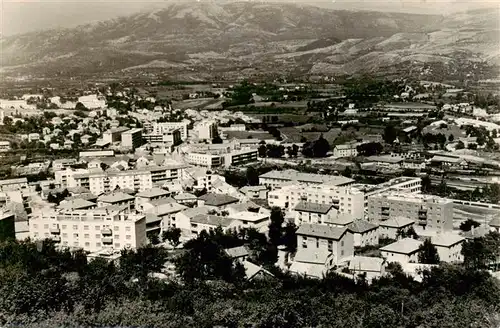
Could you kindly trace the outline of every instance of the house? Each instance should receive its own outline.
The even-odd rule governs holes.
[[[370,245],[378,245],[379,241],[379,226],[373,223],[362,220],[355,220],[354,222],[350,223],[347,227],[349,231],[353,234],[354,240],[354,247],[362,247]]]
[[[347,157],[355,157],[358,155],[357,146],[360,144],[357,142],[351,142],[345,144],[337,145],[334,147],[333,154],[334,157],[340,157],[338,158]]]
[[[140,192],[134,196],[136,196],[136,197],[135,201],[136,205],[154,200],[165,198],[167,198],[170,194],[170,192],[166,190],[159,188],[153,188]]]
[[[180,228],[183,236],[191,236],[191,219],[198,215],[207,214],[213,209],[207,206],[202,206],[200,207],[189,208],[182,211],[175,215],[175,220],[171,220],[171,226],[175,228],[175,227]]]
[[[462,236],[468,240],[472,240],[476,238],[479,238],[483,237],[488,234],[491,230],[490,226],[485,224],[481,224],[480,226],[475,228],[473,225],[471,229],[472,230],[461,233]]]
[[[307,252],[320,250],[332,254],[332,263],[336,264],[346,258],[354,255],[353,234],[346,228],[342,228],[318,224],[312,224],[306,223],[301,225],[300,225],[296,233],[297,237],[297,243],[298,247],[297,254],[307,251]]]
[[[243,262],[247,260],[249,255],[249,252],[247,248],[243,246],[238,246],[236,247],[228,248],[223,251],[233,260]]]
[[[60,209],[71,210],[78,210],[91,209],[96,207],[97,205],[94,203],[90,201],[80,198],[76,198],[74,199],[61,201],[60,205],[59,206]]]
[[[297,252],[291,265],[289,271],[295,274],[302,275],[311,278],[323,278],[326,274],[334,265],[334,258],[333,253],[323,249],[302,249]]]
[[[98,197],[97,201],[98,203],[98,207],[103,207],[111,205],[117,205],[121,206],[122,205],[126,206],[130,209],[134,208],[134,200],[135,200],[134,196],[132,196],[123,192],[119,191],[115,191],[107,194],[104,194]]]
[[[500,216],[497,216],[490,221],[488,225],[490,226],[491,230],[496,232],[500,233]]]
[[[301,201],[294,207],[295,219],[295,224],[300,225],[304,223],[322,224],[326,224],[326,222],[330,222],[333,218],[338,213],[332,204],[323,204]]]
[[[270,217],[269,213],[258,213],[247,211],[244,211],[233,214],[228,215],[231,219],[238,220],[243,228],[253,228],[259,231],[259,232],[263,232],[267,231],[270,221]]]
[[[176,215],[187,208],[185,205],[180,204],[176,203],[174,199],[168,198],[162,198],[160,199],[152,200],[148,202],[140,204],[139,207],[143,212],[148,214],[152,214],[158,217],[159,222],[157,228],[159,228],[161,232],[169,227],[175,227],[176,219]]]
[[[173,197],[178,203],[186,205],[193,205],[197,203],[197,198],[195,195],[188,193],[181,193],[174,196]]]
[[[230,218],[221,216],[206,214],[202,214],[195,216],[191,219],[190,232],[191,237],[196,237],[202,230],[208,231],[211,229],[215,229],[221,227],[225,231],[231,230],[239,227],[238,222]]]
[[[268,191],[266,187],[264,186],[258,185],[260,186],[248,186],[242,187],[239,191],[249,198],[263,199],[267,199],[267,195]]]
[[[346,227],[354,221],[353,215],[350,213],[338,213],[329,219],[325,220],[325,224],[326,224],[339,227]]]
[[[353,276],[366,275],[366,279],[370,282],[372,279],[380,277],[384,275],[387,262],[383,258],[375,257],[355,256],[349,261],[349,265],[348,267],[350,272]]]
[[[380,238],[398,239],[402,232],[406,232],[407,231],[414,226],[414,221],[408,218],[404,217],[396,217],[380,222],[379,227],[379,234]]]
[[[208,206],[213,208],[214,209],[223,209],[229,205],[232,204],[240,202],[238,201],[240,200],[236,198],[225,194],[208,193],[199,197],[198,198],[198,206]]]
[[[422,244],[422,241],[417,240],[410,238],[403,238],[393,243],[388,245],[381,248],[380,249],[383,258],[385,258],[388,262],[411,263],[418,263],[418,256],[419,248]]]
[[[245,270],[245,274],[246,278],[248,281],[257,280],[273,279],[275,277],[272,273],[265,269],[248,261],[244,261],[243,266]]]
[[[463,262],[462,248],[465,238],[456,234],[452,233],[442,233],[435,236],[431,237],[431,243],[435,246],[437,250],[439,255],[440,261],[452,263],[456,263]]]
[[[362,169],[371,165],[375,165],[382,168],[390,169],[395,170],[401,168],[403,164],[404,159],[403,158],[398,156],[399,157],[388,155],[383,155],[379,156],[371,156],[366,158],[366,162],[361,164]]]

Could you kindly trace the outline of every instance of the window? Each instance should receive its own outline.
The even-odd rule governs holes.
[[[328,251],[332,252],[333,250],[333,242],[330,240],[328,240]]]
[[[126,235],[126,239],[129,240],[131,239],[131,235]]]
[[[341,241],[341,247],[345,246],[344,245],[344,241]]]
[[[73,225],[73,230],[78,230],[78,225]]]
[[[101,243],[99,242],[97,242],[96,245],[96,247],[101,247]]]
[[[131,228],[132,227],[129,226],[125,227],[125,231],[129,232],[130,230],[131,232]]]
[[[49,225],[48,224],[44,224],[44,229],[48,229],[49,227]]]
[[[95,230],[98,231],[100,230],[100,226],[96,225],[98,226],[95,226]]]
[[[67,238],[67,233],[63,233],[62,236],[63,238]]]
[[[115,239],[119,239],[121,237],[119,235],[115,234],[114,237]]]
[[[116,248],[120,248],[120,243],[116,243],[114,244]]]
[[[344,256],[344,250],[341,250],[341,256]]]
[[[114,231],[119,231],[119,226],[114,226]]]
[[[102,236],[100,234],[96,234],[95,236],[96,238],[100,238]]]
[[[89,234],[85,234],[84,237],[85,238],[87,239],[91,237],[90,236]]]
[[[85,246],[88,247],[90,247],[90,242],[85,242]]]
[[[38,225],[37,224],[33,224],[33,226],[36,230],[38,227]]]
[[[316,247],[319,248],[319,238],[316,238]]]
[[[67,225],[62,225],[62,229],[67,229]]]
[[[74,233],[73,236],[74,238],[78,238],[78,233]]]

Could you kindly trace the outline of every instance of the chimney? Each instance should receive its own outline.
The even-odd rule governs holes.
[[[474,236],[474,232],[475,228],[473,225],[471,228],[471,232],[472,236]]]

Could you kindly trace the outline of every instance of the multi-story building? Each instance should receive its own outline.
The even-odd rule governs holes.
[[[355,184],[352,186],[364,193],[364,202],[365,200],[364,208],[366,209],[368,206],[368,198],[373,195],[380,194],[390,190],[395,191],[406,193],[421,193],[421,178],[415,177],[397,177],[399,178],[394,178],[386,182],[376,185],[359,184]]]
[[[143,141],[142,134],[142,129],[140,128],[136,128],[123,132],[121,136],[121,146],[125,148],[135,149],[141,146]]]
[[[52,167],[54,171],[64,170],[64,169],[68,168],[72,165],[73,165],[77,163],[77,160],[73,158],[66,158],[64,159],[57,159],[52,162]]]
[[[353,183],[355,180],[341,176],[337,176],[317,174],[305,173],[299,172],[295,170],[290,169],[288,170],[278,171],[276,170],[268,172],[259,176],[259,185],[265,185],[272,189],[280,188],[283,184],[283,183],[292,181],[304,184],[308,186],[311,185],[315,185],[328,184],[334,186],[347,186]]]
[[[331,254],[333,263],[337,264],[343,260],[354,255],[354,242],[352,233],[346,228],[342,228],[318,224],[311,224],[308,223],[300,225],[296,233],[297,235],[297,255],[302,252],[321,251],[327,252]]]
[[[378,222],[386,221],[390,218],[399,217],[405,217],[415,221],[417,225],[421,226],[425,229],[429,228],[436,230],[453,230],[453,200],[430,195],[389,192],[387,193],[370,196],[368,200],[368,217],[369,221]]]
[[[456,263],[463,262],[462,248],[465,238],[456,234],[452,233],[442,233],[431,237],[431,242],[437,250],[439,257],[440,261],[452,263]]]
[[[306,201],[310,203],[323,204],[332,204],[335,209],[340,213],[346,213],[351,214],[354,219],[358,218],[360,219],[364,217],[364,194],[355,188],[325,184],[321,185],[312,185],[308,186],[301,183],[297,184],[293,184],[288,183],[283,185],[280,189],[273,190],[268,193],[268,204],[271,206],[277,206],[286,210],[292,210],[300,201]]]
[[[258,150],[254,149],[242,149],[240,150],[236,150],[232,151],[229,153],[224,155],[224,161],[225,167],[235,166],[253,162],[256,162],[258,158]]]
[[[254,149],[248,149],[234,150],[228,149],[230,150],[224,151],[196,150],[187,154],[186,159],[189,164],[210,168],[219,167],[223,166],[226,167],[234,166],[253,162],[257,161],[258,155],[258,150]]]
[[[360,144],[356,142],[352,143],[348,143],[335,146],[333,150],[333,156],[336,157],[355,157],[358,155],[357,146]]]
[[[327,224],[337,213],[332,204],[319,204],[302,201],[296,205],[294,209],[295,217],[295,224],[299,226],[304,223],[321,224]]]
[[[8,191],[23,190],[28,189],[28,183],[27,178],[15,178],[17,179],[12,179],[0,180],[0,191]]]
[[[212,120],[207,120],[209,121],[204,121],[199,123],[196,127],[196,129],[198,133],[198,138],[200,139],[211,140],[217,136],[218,135],[217,122]]]
[[[158,135],[162,135],[166,132],[173,129],[178,129],[180,132],[181,138],[182,140],[186,140],[188,136],[188,126],[190,122],[186,120],[185,120],[181,122],[168,122],[154,123],[151,130],[149,134]]]
[[[48,209],[34,212],[29,219],[29,236],[34,240],[50,238],[62,247],[78,248],[83,249],[88,252],[93,252],[105,249],[110,249],[137,248],[143,246],[147,243],[146,234],[146,220],[143,214],[124,213],[115,209],[101,208],[86,210],[52,210]]]
[[[75,181],[75,177],[86,174],[90,171],[86,169],[73,169],[68,167],[68,168],[62,170],[58,170],[54,172],[55,179],[56,185],[62,188],[71,188],[79,186],[76,180]]]
[[[116,127],[118,128],[113,128],[108,130],[103,133],[103,141],[109,143],[117,142],[121,141],[122,135],[125,132],[129,130],[129,128],[125,127]]]
[[[163,146],[167,145],[174,146],[178,145],[182,142],[181,135],[181,130],[173,128],[172,129],[164,130],[162,134],[147,134],[143,135],[143,139],[147,142],[154,146],[158,145]]]
[[[382,257],[386,259],[388,263],[393,262],[398,262],[403,264],[410,263],[418,263],[418,257],[419,249],[422,244],[422,241],[417,240],[410,238],[405,238],[381,248],[380,249]]]

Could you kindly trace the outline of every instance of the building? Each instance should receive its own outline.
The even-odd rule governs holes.
[[[349,231],[353,234],[354,240],[354,247],[362,247],[370,245],[379,245],[379,226],[375,224],[362,220],[355,220],[354,222],[350,223],[347,227]]]
[[[171,223],[171,227],[177,228],[181,229],[182,236],[187,236],[192,237],[191,220],[196,216],[201,215],[208,214],[212,209],[207,206],[198,207],[188,208],[175,215],[175,218],[172,218]]]
[[[268,203],[270,207],[277,206],[285,210],[292,210],[299,202],[304,201],[311,203],[322,204],[332,204],[335,209],[340,213],[346,213],[352,215],[352,219],[359,219],[364,218],[364,193],[355,188],[348,186],[338,186],[326,184],[310,185],[308,186],[301,183],[283,183],[280,189],[271,190],[268,194]]]
[[[135,202],[134,204],[135,197],[120,191],[113,191],[112,193],[100,195],[97,200],[98,207],[104,207],[112,205],[118,206],[122,206],[128,208],[129,210],[134,208]]]
[[[296,205],[294,209],[295,217],[295,224],[299,226],[304,223],[319,224],[327,224],[337,213],[332,204],[319,204],[302,201]]]
[[[136,207],[137,207],[141,204],[155,200],[162,199],[169,197],[171,193],[168,191],[164,189],[155,187],[151,189],[143,191],[140,192],[135,195],[135,199]]]
[[[379,234],[380,238],[399,239],[402,233],[407,231],[415,225],[415,221],[405,217],[395,217],[390,219],[383,221],[379,223]]]
[[[387,262],[383,258],[375,257],[355,256],[349,261],[349,265],[348,267],[350,272],[354,277],[362,275],[365,275],[368,282],[371,282],[374,278],[378,278],[384,275]]]
[[[126,127],[116,127],[118,128],[113,128],[106,131],[103,134],[102,140],[105,142],[109,143],[120,142],[122,138],[122,134],[130,129]]]
[[[349,229],[316,224],[312,224],[307,223],[300,225],[296,233],[297,237],[297,255],[312,250],[316,251],[316,250],[325,252],[331,254],[331,264],[338,264],[343,260],[354,255],[353,234],[347,230]]]
[[[214,168],[221,167],[224,163],[224,158],[222,155],[214,154],[203,152],[189,152],[185,158],[188,163],[196,166],[200,166],[208,168]]]
[[[16,238],[16,232],[15,213],[4,208],[0,210],[0,241],[12,240]]]
[[[418,256],[419,248],[423,243],[421,241],[410,238],[399,239],[398,241],[383,247],[380,250],[383,258],[385,258],[388,263],[394,262],[405,263],[418,263]]]
[[[364,208],[367,209],[368,207],[368,198],[373,195],[381,194],[387,191],[396,191],[404,193],[414,193],[416,194],[421,192],[421,178],[417,177],[397,177],[383,183],[375,185],[361,184],[357,184],[351,185],[355,188],[359,190],[364,193],[364,199],[365,203]]]
[[[346,177],[306,173],[299,172],[295,170],[290,169],[281,171],[274,170],[266,173],[259,176],[259,184],[264,185],[271,189],[280,188],[285,182],[289,182],[291,181],[301,183],[307,186],[312,185],[319,185],[323,184],[335,186],[347,186],[353,183],[355,180]]]
[[[10,144],[10,142],[8,141],[0,141],[0,152],[6,152],[10,150],[11,149]]]
[[[178,145],[182,142],[181,133],[180,129],[173,128],[171,129],[165,129],[162,134],[147,134],[143,135],[143,140],[147,142],[154,146],[174,146]]]
[[[397,157],[389,155],[383,155],[379,156],[373,156],[367,157],[365,162],[360,166],[363,168],[367,165],[374,165],[381,168],[389,169],[394,170],[402,168],[404,159],[401,157]]]
[[[209,121],[203,121],[199,123],[196,127],[196,129],[198,133],[198,138],[201,139],[210,140],[210,141],[218,135],[217,122],[212,120],[207,120]]]
[[[431,243],[435,246],[437,250],[439,255],[440,261],[451,263],[458,263],[463,262],[462,248],[465,238],[456,234],[450,233],[442,233],[435,236],[431,237]]]
[[[225,194],[220,194],[208,193],[199,197],[198,198],[198,206],[205,206],[209,207],[213,209],[223,209],[229,205],[232,204],[238,203],[239,199],[236,198]]]
[[[270,222],[270,217],[269,213],[258,213],[247,211],[243,211],[228,215],[230,218],[238,221],[241,223],[241,227],[246,228],[254,228],[260,232],[264,232],[268,230],[268,226]]]
[[[160,199],[152,200],[146,203],[141,204],[142,210],[146,215],[146,227],[148,235],[154,233],[160,236],[162,232],[170,227],[175,227],[174,223],[176,222],[175,217],[178,213],[186,209],[187,207],[181,204],[179,204],[167,198],[162,198]]]
[[[185,141],[188,137],[188,129],[189,121],[184,120],[186,121],[178,122],[168,122],[154,123],[152,126],[152,130],[149,134],[157,135],[161,135],[163,136],[165,132],[172,130],[178,129],[180,133],[181,139],[181,140]]]
[[[0,191],[13,191],[24,190],[28,189],[28,183],[27,178],[23,177],[25,178],[8,179],[4,180],[0,180]]]
[[[386,220],[390,217],[398,217],[403,216],[415,221],[415,223],[425,229],[442,230],[453,230],[453,209],[454,205],[452,200],[430,195],[401,193],[393,192],[370,196],[368,200],[368,220],[374,222],[381,222]]]
[[[76,164],[77,162],[77,160],[73,158],[66,158],[64,159],[57,159],[52,162],[52,167],[54,170],[55,171],[63,170],[70,167],[72,165]]]
[[[338,145],[336,145],[333,150],[333,156],[336,157],[340,158],[345,157],[355,157],[358,155],[357,146],[360,144],[356,142],[352,143],[353,142],[344,144]]]
[[[39,211],[32,214],[29,220],[29,233],[31,239],[36,240],[49,238],[53,240],[62,247],[79,248],[89,252],[95,252],[104,249],[111,249],[136,248],[144,246],[147,242],[146,233],[145,216],[142,214],[127,214],[115,209],[98,208],[87,210],[60,210],[56,211],[50,210]]]
[[[90,150],[88,151],[83,151],[79,153],[79,158],[94,157],[113,157],[114,155],[114,151],[112,150]]]
[[[239,222],[227,217],[220,216],[207,214],[203,214],[195,216],[191,219],[190,230],[190,237],[195,238],[203,231],[207,231],[221,227],[225,232],[231,230],[240,228]]]
[[[249,256],[249,252],[247,248],[244,246],[239,246],[235,247],[224,249],[224,252],[234,261],[238,261],[243,262],[247,260]]]
[[[141,146],[143,142],[142,133],[142,129],[140,128],[136,128],[123,132],[121,136],[121,146],[125,148],[133,149],[137,148]]]
[[[236,166],[249,163],[256,162],[258,158],[258,150],[256,149],[242,149],[240,150],[236,150],[232,151],[229,153],[224,155],[224,161],[225,167]]]
[[[257,161],[258,157],[258,149],[243,149],[241,150],[230,150],[227,152],[216,151],[198,150],[190,152],[186,155],[186,159],[188,163],[196,166],[200,166],[210,168],[214,168],[223,166],[227,167],[240,165]]]
[[[257,199],[267,199],[268,191],[266,187],[264,186],[244,186],[246,187],[242,187],[239,191],[241,192],[246,196],[250,198]]]

